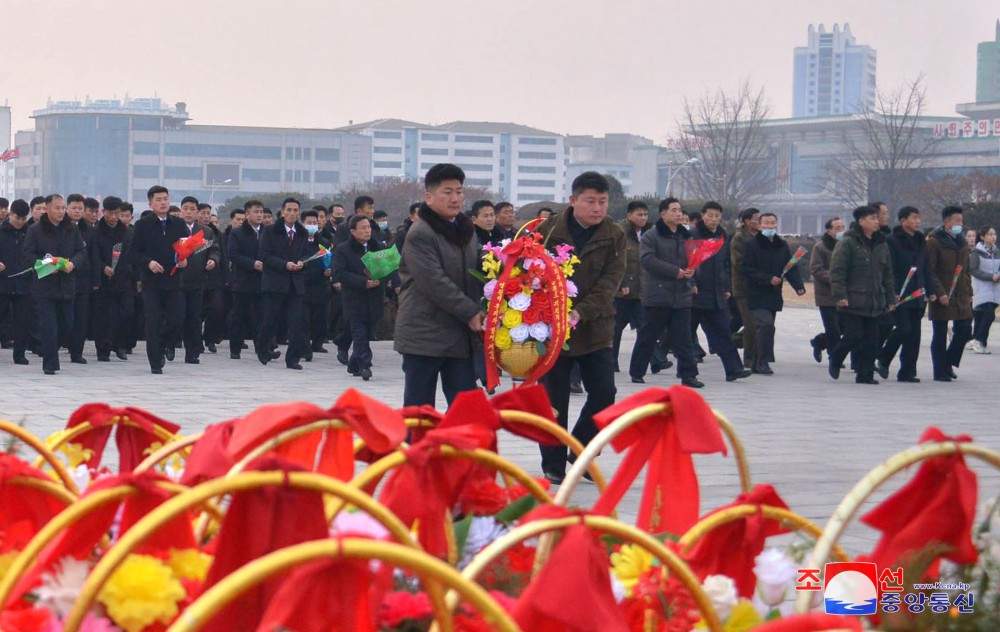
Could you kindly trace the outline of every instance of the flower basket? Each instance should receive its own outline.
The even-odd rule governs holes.
[[[509,349],[499,350],[497,365],[513,377],[521,379],[526,378],[537,364],[540,358],[535,341],[520,343],[512,343]]]

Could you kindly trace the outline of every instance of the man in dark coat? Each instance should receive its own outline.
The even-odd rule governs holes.
[[[615,308],[615,327],[613,345],[613,353],[615,360],[615,371],[619,372],[619,360],[621,339],[624,329],[628,326],[637,331],[641,326],[644,315],[641,300],[640,238],[650,227],[648,220],[648,206],[640,201],[631,201],[627,207],[626,218],[618,224],[626,236],[626,265],[624,277],[614,300]],[[665,356],[658,345],[654,348],[654,356],[652,362],[661,365],[666,364]]]
[[[822,362],[822,351],[834,348],[840,340],[841,332],[841,317],[836,308],[836,303],[833,299],[829,272],[834,248],[845,232],[845,223],[839,218],[832,218],[825,223],[825,232],[820,240],[814,244],[809,265],[814,287],[814,301],[819,310],[824,330],[810,340],[816,362]]]
[[[127,360],[126,348],[128,343],[127,334],[134,314],[133,281],[132,267],[129,261],[129,240],[128,227],[119,221],[121,200],[113,195],[103,199],[104,212],[94,231],[97,261],[101,277],[99,290],[94,294],[96,320],[95,325],[95,343],[98,361],[109,362],[112,350],[120,360]]]
[[[890,254],[884,233],[879,231],[878,212],[869,206],[855,208],[853,215],[856,224],[835,247],[830,270],[832,295],[843,318],[844,326],[843,335],[836,347],[829,352],[829,371],[832,378],[837,379],[843,362],[851,352],[856,352],[856,382],[860,384],[879,384],[873,377],[876,355],[879,348],[878,331],[878,320],[885,312],[895,310],[896,300]]]
[[[204,349],[203,344],[202,317],[204,306],[204,294],[208,275],[218,269],[220,261],[220,246],[214,239],[214,232],[199,222],[199,204],[197,199],[192,196],[186,196],[181,203],[181,215],[187,236],[183,239],[190,239],[200,233],[205,244],[189,256],[186,267],[180,272],[182,293],[184,293],[185,309],[182,331],[183,344],[185,351],[185,364],[200,364],[199,357]]]
[[[233,298],[232,321],[230,336],[230,358],[239,360],[244,340],[255,340],[261,318],[261,291],[260,287],[263,268],[263,263],[259,256],[261,227],[263,216],[263,204],[256,200],[249,200],[244,204],[245,221],[231,231],[227,244],[227,250],[232,269],[232,284]]]
[[[367,381],[372,377],[371,367],[372,357],[370,342],[374,335],[375,325],[382,316],[384,295],[380,280],[373,280],[362,260],[365,253],[380,250],[382,245],[373,238],[372,224],[360,216],[353,216],[349,223],[351,238],[335,248],[333,258],[334,280],[341,284],[344,315],[352,335],[353,349],[348,365],[348,372]]]
[[[924,290],[924,296],[899,304],[892,314],[894,326],[885,343],[879,352],[876,368],[883,379],[887,379],[890,365],[898,351],[900,356],[900,365],[897,375],[897,382],[917,383],[921,381],[916,376],[921,337],[921,325],[927,301],[935,302],[936,296],[930,286],[927,274],[927,251],[925,238],[921,230],[921,220],[918,208],[907,206],[898,211],[899,225],[894,228],[887,240],[890,253],[897,297],[901,300],[916,290]],[[906,284],[907,276],[912,268],[916,268],[912,277]]]
[[[311,361],[314,353],[324,354],[328,352],[323,345],[328,333],[330,300],[332,289],[332,253],[307,263],[304,271],[305,277],[305,289],[304,298],[310,346],[305,356],[306,361]],[[308,234],[308,244],[306,256],[310,257],[318,253],[320,248],[331,249],[330,243],[324,238],[320,229],[319,214],[317,210],[307,210],[302,213],[301,221]]]
[[[91,302],[95,290],[100,284],[100,272],[97,260],[93,228],[85,216],[86,198],[80,194],[71,194],[66,199],[68,217],[76,225],[87,250],[86,258],[76,271],[76,295],[74,299],[74,315],[72,328],[65,344],[69,351],[72,363],[81,364],[88,363],[83,356],[83,350],[90,329]]]
[[[805,289],[796,265],[786,275],[782,272],[792,256],[786,241],[777,236],[777,217],[772,213],[762,213],[760,217],[760,232],[746,242],[741,263],[741,270],[745,285],[747,305],[751,314],[751,320],[756,326],[756,348],[753,372],[765,375],[773,375],[770,363],[774,361],[774,342],[776,327],[776,316],[783,308],[782,288],[785,276],[798,295],[805,294]]]
[[[201,202],[198,206],[199,214],[199,221],[205,233],[205,239],[215,248],[218,255],[218,261],[214,269],[206,270],[202,315],[203,325],[203,338],[205,349],[211,353],[217,353],[217,345],[225,338],[226,322],[229,305],[227,304],[229,279],[228,278],[229,264],[227,255],[226,240],[223,239],[221,229],[212,220],[212,206]]]
[[[185,311],[184,295],[181,288],[181,276],[171,272],[183,270],[187,265],[187,261],[177,262],[175,244],[189,235],[183,220],[169,215],[170,204],[168,191],[165,187],[158,185],[148,189],[147,197],[152,213],[135,222],[130,251],[130,259],[140,271],[145,322],[147,359],[153,374],[161,374],[166,360],[172,360],[174,356],[172,341],[176,340],[183,323]]]
[[[279,316],[284,315],[288,333],[288,345],[285,356],[286,368],[300,370],[303,368],[299,362],[307,353],[309,346],[303,299],[305,288],[303,259],[307,258],[308,236],[304,226],[299,222],[300,204],[295,198],[287,198],[281,205],[281,220],[262,230],[259,256],[263,264],[263,274],[261,280],[261,290],[263,297],[263,313],[262,324],[255,342],[258,360],[265,365],[273,358],[269,345],[277,334]]]
[[[43,363],[43,372],[47,375],[54,375],[60,368],[58,351],[61,334],[68,335],[72,330],[74,312],[73,305],[77,287],[75,273],[76,267],[87,262],[88,252],[77,228],[67,215],[65,202],[61,195],[53,194],[45,198],[46,210],[39,220],[28,229],[24,242],[24,258],[27,263],[53,258],[60,258],[68,260],[67,264],[44,278],[37,278],[32,282],[31,290],[36,308]]]
[[[695,269],[694,282],[696,290],[692,300],[692,340],[696,342],[696,328],[700,325],[707,337],[710,351],[714,352],[721,360],[727,381],[733,381],[749,377],[752,371],[745,369],[730,333],[730,319],[728,301],[731,295],[731,264],[729,250],[729,239],[721,225],[722,207],[717,202],[709,201],[702,206],[701,217],[696,223],[692,232],[692,240],[721,240],[724,244],[719,251]]]
[[[736,311],[742,324],[742,335],[744,368],[753,368],[756,358],[756,334],[757,330],[748,302],[746,286],[742,270],[742,262],[745,245],[753,240],[760,231],[760,210],[751,207],[741,211],[739,215],[739,225],[730,242],[731,273],[732,293]]]
[[[394,349],[403,356],[404,388],[403,406],[435,404],[439,377],[449,406],[460,391],[475,390],[475,372],[472,354],[475,336],[483,332],[484,314],[480,308],[481,287],[469,273],[479,262],[479,252],[472,222],[462,213],[464,172],[454,164],[442,163],[430,168],[425,177],[425,202],[418,211],[420,220],[412,225],[406,237],[400,268],[401,291],[394,333]]]
[[[592,416],[615,402],[613,342],[615,317],[614,299],[625,272],[625,234],[607,215],[609,199],[609,184],[604,176],[592,171],[583,173],[572,182],[570,207],[543,222],[537,229],[551,250],[562,244],[572,245],[579,260],[571,279],[577,288],[577,296],[573,301],[570,323],[576,323],[568,341],[568,351],[563,351],[543,380],[561,426],[567,427],[570,390],[570,378],[574,363],[578,363],[587,397],[572,433],[585,446],[598,432]],[[546,477],[554,483],[562,482],[568,457],[566,447],[541,446],[542,468]]]
[[[972,339],[972,290],[969,257],[970,249],[963,236],[962,209],[956,206],[949,206],[942,209],[943,225],[931,233],[926,242],[928,257],[928,284],[937,299],[930,304],[929,315],[933,327],[931,350],[935,380],[947,382],[958,378],[953,369],[959,367],[965,346]],[[947,342],[948,322],[952,323],[953,335],[950,346]],[[959,276],[955,279],[956,266],[962,266]]]
[[[24,242],[28,228],[29,206],[24,200],[16,199],[10,206],[10,212],[0,225],[0,313],[11,313],[11,333],[13,344],[13,362],[21,366],[29,364],[25,353],[31,341],[32,321],[32,300],[30,294],[30,288],[33,272],[18,274],[31,267],[34,262],[24,255]]]

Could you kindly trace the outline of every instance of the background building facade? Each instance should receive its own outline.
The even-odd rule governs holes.
[[[977,45],[977,82],[976,99],[977,103],[991,103],[1000,102],[1000,19],[996,24],[995,40],[991,42],[982,42]]]
[[[837,115],[855,113],[874,104],[876,95],[876,51],[869,46],[857,44],[848,24],[841,29],[836,23],[829,34],[821,24],[817,30],[812,24],[808,29],[808,44],[804,47],[795,47],[794,54],[793,97],[793,117],[803,117]]]

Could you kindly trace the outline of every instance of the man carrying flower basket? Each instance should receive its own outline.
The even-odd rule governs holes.
[[[598,432],[591,416],[613,404],[615,399],[613,339],[615,322],[614,299],[625,272],[626,245],[624,232],[608,217],[609,187],[607,180],[597,172],[584,172],[573,181],[569,208],[542,223],[537,229],[550,250],[564,244],[572,245],[579,260],[572,277],[578,293],[572,305],[571,322],[575,327],[568,341],[568,350],[562,352],[543,380],[562,427],[568,427],[568,411],[570,392],[570,375],[574,361],[579,363],[587,398],[572,434],[585,446]],[[566,447],[541,446],[542,466],[545,477],[557,484],[563,480],[567,459]]]

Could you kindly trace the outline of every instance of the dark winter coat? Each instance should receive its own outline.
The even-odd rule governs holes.
[[[865,237],[859,225],[847,232],[834,249],[830,271],[832,293],[835,303],[845,299],[849,302],[846,307],[838,306],[838,311],[859,316],[874,318],[884,314],[888,308],[896,303],[896,292],[891,263],[891,257],[884,232],[875,231],[870,238]]]
[[[326,265],[328,260],[332,265],[332,254],[329,259],[322,257],[306,263],[303,271],[305,276],[305,303],[315,305],[321,305],[329,302],[332,292],[332,273],[326,274],[333,268]],[[329,249],[331,244],[319,232],[315,235],[312,241],[308,242],[306,253],[307,258],[312,256],[319,252],[319,246]]]
[[[969,248],[963,236],[953,236],[941,228],[937,228],[926,240],[928,259],[929,283],[937,297],[948,296],[952,288],[956,266],[961,265],[962,269],[947,307],[942,305],[939,300],[930,304],[929,313],[930,320],[937,321],[968,320],[972,318],[972,301],[973,297],[969,261]]]
[[[786,242],[778,236],[769,239],[759,233],[746,241],[742,258],[741,269],[744,278],[748,309],[764,309],[772,311],[781,311],[783,307],[782,290],[784,283],[772,287],[770,282],[773,277],[780,278],[785,266],[791,258],[791,252]],[[784,276],[797,292],[805,289],[796,265]]]
[[[95,242],[95,231],[86,220],[81,219],[76,225],[81,237],[84,242],[87,252],[84,262],[75,272],[77,294],[88,294],[93,293],[94,289],[100,286],[100,272],[98,260],[98,255]]]
[[[467,324],[480,310],[481,286],[469,272],[477,266],[479,259],[478,245],[471,220],[461,212],[452,223],[442,218],[424,203],[418,212],[420,219],[409,228],[404,243],[399,271],[401,287],[394,333],[394,349],[399,353],[444,358],[460,358],[471,357],[475,335]]]
[[[615,312],[614,299],[625,273],[626,253],[625,233],[609,218],[605,217],[581,251],[574,252],[580,260],[571,279],[578,289],[578,295],[573,301],[573,308],[580,315],[580,321],[570,335],[568,356],[577,356],[612,347],[613,341]],[[547,241],[547,248],[552,249],[561,244],[573,245],[574,241],[569,223],[574,214],[571,206],[545,221],[535,230]]]
[[[836,302],[833,298],[830,276],[830,267],[832,259],[833,251],[837,244],[837,240],[825,233],[822,238],[814,244],[810,258],[809,267],[813,282],[815,304],[819,307],[831,307],[836,306]]]
[[[130,259],[139,271],[143,290],[181,290],[181,274],[170,275],[176,264],[176,253],[173,245],[188,234],[187,228],[183,220],[167,215],[165,227],[161,225],[161,220],[154,214],[150,214],[136,222],[130,246]],[[148,268],[151,261],[157,261],[165,270],[161,273],[155,274]]]
[[[29,293],[33,271],[10,278],[11,276],[19,273],[33,265],[34,260],[29,261],[23,252],[24,242],[28,228],[27,224],[16,230],[7,218],[0,225],[0,263],[4,263],[5,269],[0,274],[0,294],[9,295],[25,295]]]
[[[305,293],[305,282],[303,270],[289,271],[286,266],[290,262],[299,262],[307,258],[308,236],[304,226],[299,222],[294,223],[295,234],[290,245],[286,226],[284,222],[277,222],[271,226],[262,228],[261,235],[259,256],[264,268],[261,280],[261,291],[282,294],[294,293],[300,295]]]
[[[926,242],[924,235],[918,231],[910,237],[901,227],[895,226],[887,240],[891,256],[894,281],[894,289],[898,298],[911,267],[916,267],[916,271],[905,289],[906,296],[918,289],[924,289],[926,295],[935,294],[928,281],[927,268],[928,264]],[[926,303],[926,298],[922,297],[899,305],[899,309],[923,309]]]
[[[123,292],[131,289],[133,280],[133,270],[130,261],[130,251],[131,247],[128,241],[129,232],[127,227],[119,221],[112,229],[104,220],[98,222],[94,232],[94,241],[97,252],[97,263],[100,273],[100,291],[107,292]],[[112,266],[114,248],[118,243],[122,245],[118,261],[114,268],[113,276],[109,278],[103,272],[104,268]]]
[[[212,270],[205,273],[205,290],[216,289],[224,287],[228,281],[227,276],[229,267],[226,243],[222,233],[218,228],[211,224],[207,224],[203,226],[206,241],[211,240],[212,244],[209,249],[210,253],[213,249],[217,254],[218,258],[216,267]]]
[[[625,273],[619,289],[628,289],[628,294],[622,297],[629,300],[641,300],[642,272],[640,262],[640,236],[648,231],[650,227],[649,223],[640,231],[636,231],[633,225],[626,219],[618,223],[626,238],[626,258]]]
[[[641,239],[641,265],[643,273],[642,294],[642,306],[647,307],[690,308],[692,304],[692,289],[694,282],[690,279],[678,278],[679,272],[687,267],[687,256],[685,243],[691,235],[685,227],[679,226],[672,232],[662,219],[656,221],[654,229],[646,232]]]
[[[185,230],[190,237],[201,232],[208,247],[189,256],[186,267],[180,271],[182,289],[186,291],[202,290],[206,288],[210,272],[205,268],[209,260],[215,261],[215,270],[218,270],[221,262],[220,247],[212,230],[196,221],[190,229],[184,224]]]
[[[234,292],[241,293],[258,294],[261,290],[261,284],[262,272],[255,269],[254,263],[259,260],[260,244],[260,236],[253,228],[248,221],[241,226],[231,231],[227,248],[228,255],[231,266],[231,287]],[[263,226],[259,226],[260,233],[266,230]]]
[[[732,285],[732,293],[735,298],[747,298],[747,290],[745,289],[744,276],[742,269],[742,261],[745,245],[754,239],[754,234],[746,228],[741,226],[733,235],[730,245],[730,250]]]
[[[719,251],[696,268],[694,283],[697,288],[697,292],[692,298],[692,308],[715,311],[727,308],[727,296],[731,291],[731,264],[729,248],[730,244],[730,239],[720,225],[715,231],[710,231],[703,222],[699,221],[692,232],[691,238],[700,240],[715,239],[723,239],[723,246]]]
[[[43,214],[40,220],[28,228],[23,245],[23,256],[27,267],[49,255],[70,260],[74,266],[73,272],[55,272],[41,279],[35,278],[34,273],[27,273],[32,277],[31,294],[36,298],[74,300],[76,292],[76,267],[87,263],[88,253],[78,229],[67,216],[58,226],[51,223],[47,215]]]
[[[334,282],[340,282],[342,287],[341,294],[344,318],[350,321],[376,323],[382,317],[384,291],[383,284],[369,289],[366,282],[370,280],[370,275],[362,260],[363,256],[368,252],[380,250],[380,245],[375,245],[370,240],[367,245],[360,244],[355,238],[335,247],[333,258]]]

